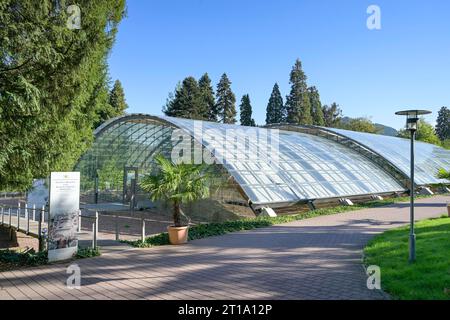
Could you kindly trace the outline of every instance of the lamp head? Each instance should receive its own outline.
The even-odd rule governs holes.
[[[416,131],[419,118],[419,115],[431,114],[431,111],[425,110],[405,110],[403,111],[399,111],[394,114],[399,115],[406,115],[407,119],[406,124],[406,129],[412,131]]]

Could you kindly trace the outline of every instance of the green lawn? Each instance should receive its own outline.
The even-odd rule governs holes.
[[[408,248],[409,226],[387,231],[371,240],[364,251],[366,265],[379,265],[381,272],[381,283],[382,289],[389,293],[394,299],[443,299],[450,300],[450,218],[445,217],[437,219],[433,219],[416,222],[416,263],[408,264]]]

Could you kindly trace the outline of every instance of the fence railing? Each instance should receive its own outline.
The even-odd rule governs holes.
[[[9,227],[9,237],[11,241],[13,238],[13,230],[21,231],[28,235],[32,235],[37,237],[39,241],[39,251],[45,250],[45,243],[48,227],[48,223],[47,224],[47,228],[45,228],[45,218],[47,215],[47,223],[48,221],[48,212],[45,208],[45,206],[38,208],[34,205],[31,207],[26,204],[22,206],[20,201],[17,206],[4,205],[0,205],[1,225]]]
[[[17,198],[21,198],[25,196],[26,196],[26,192],[0,192],[0,199]]]
[[[92,247],[93,249],[97,249],[98,231],[98,227],[99,215],[97,211],[96,210],[94,216],[83,214],[82,213],[80,209],[78,212],[78,221],[77,230],[79,234],[81,231],[81,219],[83,218],[94,221],[92,223],[92,232],[93,236],[92,241]]]
[[[39,242],[39,251],[45,250],[48,239],[49,221],[50,220],[49,213],[45,206],[38,208],[34,205],[31,206],[26,203],[25,204],[18,202],[17,206],[0,204],[1,225],[9,228],[9,236],[12,241],[14,230],[33,236],[37,237]],[[77,232],[81,234],[82,228],[82,219],[86,219],[91,222],[92,238],[92,248],[97,248],[98,244],[98,240],[99,220],[100,216],[98,212],[86,208],[82,208],[78,211],[77,224]],[[130,219],[135,220],[139,220],[139,238],[144,243],[146,236],[146,221],[152,221],[146,218],[142,214],[140,217],[132,216],[125,216],[114,213],[114,225],[115,240],[120,241],[120,221]],[[87,214],[91,212],[94,214]]]
[[[0,216],[1,226],[5,226],[9,228],[9,239],[12,240],[14,231],[24,232],[25,234],[37,237],[39,242],[38,247],[40,251],[44,251],[46,247],[47,238],[50,218],[48,210],[43,206],[39,209],[34,205],[29,207],[26,202],[23,206],[19,201],[16,207],[15,206],[0,204]],[[81,218],[92,220],[92,231],[93,233],[92,244],[93,249],[97,248],[98,230],[98,214],[97,210],[93,216],[81,213],[79,209],[77,219],[78,223],[76,231],[81,232]]]

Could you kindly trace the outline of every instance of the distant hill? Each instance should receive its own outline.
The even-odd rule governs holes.
[[[375,127],[376,127],[380,134],[390,136],[397,136],[398,132],[397,130],[391,127],[381,124],[377,123],[374,123]]]
[[[378,133],[383,135],[390,136],[397,136],[398,132],[397,130],[393,128],[382,124],[376,123],[374,123],[374,124],[378,131]],[[343,117],[341,120],[344,124],[351,120],[353,118],[347,117]]]

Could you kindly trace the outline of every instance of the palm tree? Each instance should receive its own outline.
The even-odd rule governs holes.
[[[203,199],[209,196],[209,175],[206,165],[179,164],[175,164],[161,155],[157,155],[155,159],[157,166],[157,173],[145,176],[140,183],[142,190],[150,193],[150,197],[152,201],[162,200],[170,203],[173,207],[173,219],[175,227],[181,227],[181,204]]]

